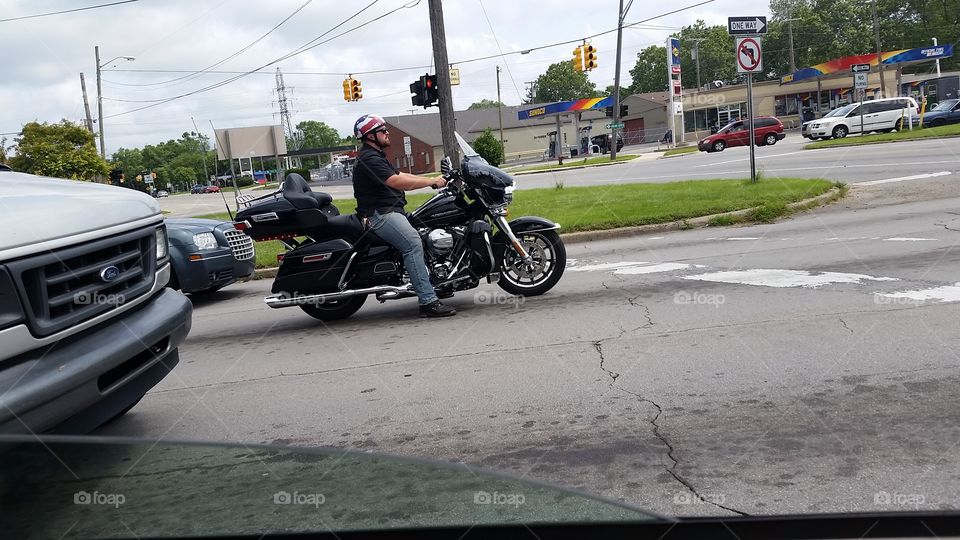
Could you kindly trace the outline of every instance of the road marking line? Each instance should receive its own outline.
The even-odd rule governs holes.
[[[726,240],[735,241],[748,241],[759,240],[762,238],[758,237],[728,237],[730,238],[726,238]]]
[[[936,241],[939,239],[929,238],[923,238],[901,237],[893,237],[891,238],[887,238],[882,241],[895,241],[906,242],[927,241]]]
[[[913,180],[929,178],[951,175],[953,173],[949,171],[940,171],[942,172],[929,173],[895,178],[862,182],[857,182],[853,185],[867,186]]]
[[[747,161],[750,159],[748,158],[740,158],[731,160],[695,166],[694,168],[710,167],[732,163]],[[801,151],[797,151],[771,155],[757,155],[755,159],[765,159],[798,154],[804,152],[802,149]]]
[[[621,275],[638,275],[645,274],[666,272],[678,270],[683,270],[695,267],[695,265],[680,263],[660,263],[662,264],[657,264],[641,266],[634,266],[615,269],[614,274]]]
[[[569,269],[570,271],[579,272],[587,272],[611,270],[615,270],[621,268],[636,266],[641,266],[651,264],[647,262],[619,262],[617,263],[604,263],[580,266],[575,266]]]
[[[860,283],[864,281],[897,281],[897,278],[883,277],[877,277],[861,274],[830,272],[815,273],[811,271],[771,269],[752,269],[739,271],[722,271],[682,277],[682,279],[727,283],[783,288],[795,287],[814,288],[824,285],[836,283]]]

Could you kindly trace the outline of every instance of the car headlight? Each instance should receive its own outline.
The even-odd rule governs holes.
[[[209,249],[214,249],[220,246],[219,245],[216,238],[212,232],[204,232],[193,235],[193,242],[200,250]]]
[[[165,225],[157,228],[155,233],[156,243],[156,257],[158,261],[166,258],[168,254],[168,240]]]

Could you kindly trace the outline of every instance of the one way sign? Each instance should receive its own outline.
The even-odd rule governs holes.
[[[766,16],[752,16],[748,17],[728,17],[728,33],[732,36],[759,35],[765,35],[767,29]]]

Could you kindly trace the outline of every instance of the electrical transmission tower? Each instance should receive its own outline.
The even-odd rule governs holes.
[[[296,128],[291,118],[291,113],[286,92],[287,88],[284,83],[283,76],[279,67],[276,69],[276,90],[282,127],[288,141],[292,141],[296,149],[300,149],[302,143],[302,139],[301,135]]]

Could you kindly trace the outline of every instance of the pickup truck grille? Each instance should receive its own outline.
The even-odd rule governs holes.
[[[242,232],[234,229],[228,229],[223,231],[226,238],[231,248],[235,258],[240,261],[248,260],[254,256],[254,245],[253,240],[249,236]]]
[[[39,337],[50,335],[106,312],[117,308],[150,290],[155,280],[156,264],[155,227],[144,229],[68,248],[48,252],[12,262],[8,265],[25,298],[28,323],[33,334]]]

